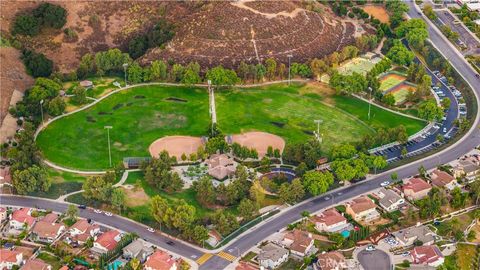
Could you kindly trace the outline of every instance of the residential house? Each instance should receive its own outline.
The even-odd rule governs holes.
[[[52,223],[56,222],[59,217],[59,215],[54,213],[50,213],[46,215],[40,220],[43,221],[47,222]]]
[[[0,168],[0,187],[7,186],[11,186],[12,184],[12,180],[10,172],[10,168],[8,167],[4,167],[6,168]]]
[[[402,189],[403,192],[406,197],[411,200],[418,200],[423,198],[427,196],[432,187],[429,183],[420,178],[410,178],[412,179],[405,180]]]
[[[23,255],[21,252],[13,250],[3,248],[1,249],[0,250],[0,269],[12,269],[13,265],[20,266],[21,266],[24,260]]]
[[[123,248],[123,257],[129,260],[135,258],[136,258],[141,262],[143,263],[146,259],[147,257],[151,255],[154,251],[151,244],[148,243],[142,239],[137,239],[133,241],[130,244]]]
[[[118,243],[121,239],[121,233],[116,230],[110,230],[106,232],[97,237],[97,238],[94,242],[93,246],[92,251],[99,253],[106,253],[106,252],[114,250]]]
[[[320,232],[328,232],[332,233],[339,232],[346,230],[349,230],[352,226],[348,222],[346,218],[334,208],[331,208],[326,210],[319,214],[312,217],[312,220],[315,224],[315,228]]]
[[[405,205],[405,199],[393,190],[389,189],[382,188],[377,194],[378,195],[380,199],[378,201],[379,205],[386,211],[388,212],[392,212],[398,210],[404,203]]]
[[[333,251],[329,252],[323,253],[317,256],[317,261],[314,265],[314,269],[317,270],[338,270],[347,269],[347,265],[345,259],[345,258],[340,252],[336,251]]]
[[[89,238],[94,237],[100,233],[100,226],[96,224],[91,224],[86,220],[82,219],[80,220],[79,220],[71,227],[69,231],[69,235],[66,239],[66,243],[73,245],[81,245],[85,243]]]
[[[415,226],[404,229],[393,233],[394,237],[398,240],[400,245],[404,246],[408,246],[413,245],[416,240],[421,241],[425,245],[430,245],[434,243],[435,239],[434,237],[435,235],[429,228],[423,225]]]
[[[311,233],[301,230],[295,229],[285,234],[283,239],[282,244],[289,248],[292,254],[296,255],[302,258],[311,254],[313,250],[314,246],[314,240],[312,237]]]
[[[85,219],[80,219],[76,221],[76,223],[71,226],[69,230],[69,234],[72,236],[78,235],[81,234],[86,233],[89,228],[90,228],[91,224]]]
[[[149,256],[144,264],[144,270],[177,270],[179,267],[179,261],[174,259],[172,256],[165,252],[160,250],[156,250],[153,254]]]
[[[365,196],[361,196],[356,198],[351,201],[346,203],[346,213],[352,216],[352,218],[358,222],[361,221],[370,222],[376,220],[380,218],[380,213],[376,209],[376,205],[373,200]]]
[[[444,262],[444,256],[436,245],[424,245],[422,246],[418,246],[414,248],[411,252],[411,254],[412,260],[414,264],[429,265],[427,266],[437,267],[443,264]]]
[[[22,270],[52,270],[52,266],[44,262],[43,260],[39,259],[30,259],[19,269]]]
[[[3,222],[7,217],[7,209],[3,207],[0,207],[0,222]]]
[[[208,169],[207,173],[211,176],[219,180],[222,180],[227,178],[233,176],[236,170],[235,161],[231,158],[229,157],[225,154],[215,154],[211,156],[210,157],[210,158],[206,160],[206,163],[208,167]]]
[[[222,236],[214,229],[213,229],[209,231],[208,235],[208,239],[206,241],[210,246],[214,247],[222,240]]]
[[[430,177],[432,181],[432,185],[441,188],[445,188],[449,190],[453,190],[456,186],[457,188],[457,183],[455,177],[446,172],[436,169],[430,175]]]
[[[289,251],[286,249],[272,243],[268,243],[268,244],[262,247],[260,252],[257,257],[258,263],[259,261],[260,266],[264,267],[268,269],[274,269],[279,266],[283,263],[287,261],[289,256]]]
[[[32,212],[31,208],[21,208],[21,209],[13,211],[10,218],[9,227],[12,229],[19,230],[23,230],[25,225],[27,230],[31,228],[35,222],[35,218],[31,216],[31,212]]]
[[[36,223],[35,224],[32,229],[32,233],[31,238],[35,241],[43,242],[46,243],[50,243],[54,242],[56,238],[60,236],[65,230],[65,226],[63,224],[59,223],[54,223],[46,221],[42,219]]]
[[[465,178],[469,181],[474,181],[480,169],[480,167],[476,164],[469,160],[459,160],[457,165],[453,167],[453,171],[455,179],[456,178]]]

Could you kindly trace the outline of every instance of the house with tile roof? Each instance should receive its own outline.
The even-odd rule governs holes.
[[[3,248],[1,249],[0,250],[0,269],[12,269],[13,266],[20,266],[24,263],[23,253],[13,250]]]
[[[97,253],[105,253],[114,250],[118,243],[121,239],[121,235],[119,231],[115,230],[110,230],[106,232],[105,232],[96,238],[96,239],[91,250]]]
[[[317,256],[317,261],[314,265],[314,269],[317,270],[338,270],[347,269],[345,258],[340,252],[336,251],[333,251],[329,252],[323,253]]]
[[[46,243],[53,243],[65,230],[65,226],[61,223],[54,223],[43,220],[39,220],[41,221],[36,222],[31,231],[31,239],[35,241]]]
[[[30,208],[22,208],[12,212],[10,219],[9,224],[10,229],[21,230],[23,230],[25,225],[27,226],[27,230],[28,230],[32,227],[36,220],[35,218],[31,216],[32,209]]]
[[[415,177],[410,179],[405,180],[402,189],[403,192],[406,197],[411,200],[418,200],[423,198],[427,196],[432,187],[431,185],[424,180],[420,178]]]
[[[430,245],[434,243],[435,239],[435,235],[428,227],[423,225],[414,226],[394,232],[392,234],[401,246],[410,246],[414,244],[417,240],[421,242],[425,245]]]
[[[334,233],[343,231],[351,229],[352,226],[348,222],[346,218],[334,208],[331,208],[324,211],[319,214],[312,217],[312,220],[315,224],[315,228],[320,232],[325,232]]]
[[[362,221],[369,222],[376,220],[380,218],[380,213],[376,209],[376,205],[373,200],[365,196],[361,196],[356,198],[351,201],[346,203],[346,213],[352,216],[353,219],[358,222]]]
[[[172,256],[165,252],[160,250],[156,250],[153,254],[149,256],[144,264],[144,270],[175,270],[179,269],[179,261],[173,258]]]
[[[437,267],[443,264],[444,262],[444,256],[436,245],[425,245],[423,246],[418,246],[414,248],[411,252],[411,256],[413,264],[428,265],[428,266]]]
[[[432,185],[441,188],[445,188],[449,190],[453,190],[454,188],[458,186],[456,179],[451,175],[444,171],[443,171],[436,169],[430,173],[430,177],[431,179]]]
[[[378,201],[379,205],[386,211],[389,212],[393,212],[399,209],[399,207],[405,204],[405,199],[397,193],[394,191],[390,189],[381,188],[376,194],[380,199]]]
[[[295,229],[292,231],[290,231],[285,234],[282,243],[285,247],[289,248],[291,253],[298,256],[302,258],[311,254],[313,250],[314,246],[314,240],[311,233],[301,230]]]
[[[51,265],[44,262],[43,260],[39,259],[29,259],[31,260],[27,260],[27,262],[19,269],[22,270],[52,270],[52,266]]]

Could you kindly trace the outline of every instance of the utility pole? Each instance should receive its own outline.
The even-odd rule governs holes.
[[[104,129],[107,129],[107,136],[108,144],[109,158],[109,162],[111,168],[112,166],[111,150],[110,142],[109,131],[111,128],[112,130],[112,126],[104,126]]]
[[[315,121],[313,122],[317,124],[317,129],[316,133],[314,132],[316,138],[319,142],[320,143],[322,142],[321,133],[320,135],[319,128],[320,124],[324,121],[320,119],[317,120],[313,120]]]
[[[125,87],[128,86],[127,81],[127,77],[126,70],[128,66],[128,63],[125,63],[121,66],[123,66],[124,70]]]
[[[287,54],[288,60],[288,85],[290,85],[291,81],[291,58],[294,56],[290,54],[288,56]]]
[[[369,93],[368,111],[368,120],[370,120],[371,110],[371,100],[372,88],[370,87],[368,87]]]
[[[44,101],[43,98],[40,102],[41,115],[42,127],[43,125],[44,120],[43,111],[43,105]]]

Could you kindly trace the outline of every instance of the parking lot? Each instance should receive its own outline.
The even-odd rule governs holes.
[[[438,18],[436,24],[439,25],[446,25],[450,27],[453,32],[457,32],[459,35],[459,42],[456,44],[461,47],[467,48],[461,52],[465,55],[476,54],[480,54],[480,43],[478,39],[476,39],[474,35],[467,29],[465,25],[458,20],[456,16],[447,9],[436,9],[435,12]]]

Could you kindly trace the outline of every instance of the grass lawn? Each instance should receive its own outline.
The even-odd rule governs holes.
[[[81,189],[83,183],[87,176],[78,175],[73,173],[60,171],[47,167],[47,173],[52,182],[50,189],[46,192],[39,191],[30,193],[28,195],[32,196],[49,198],[54,199],[58,198],[62,195],[70,193]]]
[[[57,164],[68,167],[83,169],[103,169],[109,167],[107,134],[103,126],[113,126],[110,133],[112,152],[112,158],[115,164],[128,156],[148,156],[148,147],[154,140],[167,135],[191,135],[200,136],[204,134],[209,122],[208,115],[208,97],[205,89],[200,89],[181,87],[169,87],[145,86],[121,92],[111,96],[88,109],[74,114],[54,122],[38,135],[37,142],[47,159]],[[171,97],[182,98],[188,102],[169,101],[165,99]]]
[[[37,142],[47,159],[59,165],[86,170],[104,169],[108,167],[108,150],[107,136],[104,126],[114,126],[110,133],[113,163],[117,164],[123,157],[134,156],[148,156],[148,146],[155,140],[166,135],[185,135],[200,136],[205,135],[209,122],[208,97],[205,89],[182,87],[142,86],[113,95],[88,109],[55,121],[39,134]],[[324,150],[327,154],[333,145],[342,143],[359,141],[367,134],[373,133],[375,128],[389,128],[403,123],[410,135],[421,129],[425,123],[400,116],[373,106],[371,119],[367,120],[368,104],[356,98],[326,94],[323,89],[301,84],[278,84],[265,87],[246,89],[220,90],[216,92],[217,121],[221,130],[228,134],[233,134],[255,130],[269,132],[283,137],[288,143],[301,142],[312,137],[312,131],[316,129],[315,119],[325,120],[320,126],[324,141]],[[166,100],[170,97],[183,99],[187,102]]]
[[[58,257],[55,256],[45,252],[41,252],[37,257],[37,258],[42,260],[46,263],[51,265],[52,266],[52,270],[57,270],[62,267],[62,264]]]
[[[377,58],[373,61],[360,57],[356,57],[356,58],[350,60],[344,63],[339,67],[337,69],[341,74],[345,75],[349,75],[355,72],[364,75],[374,67],[376,63],[380,61],[382,59],[378,58]]]

